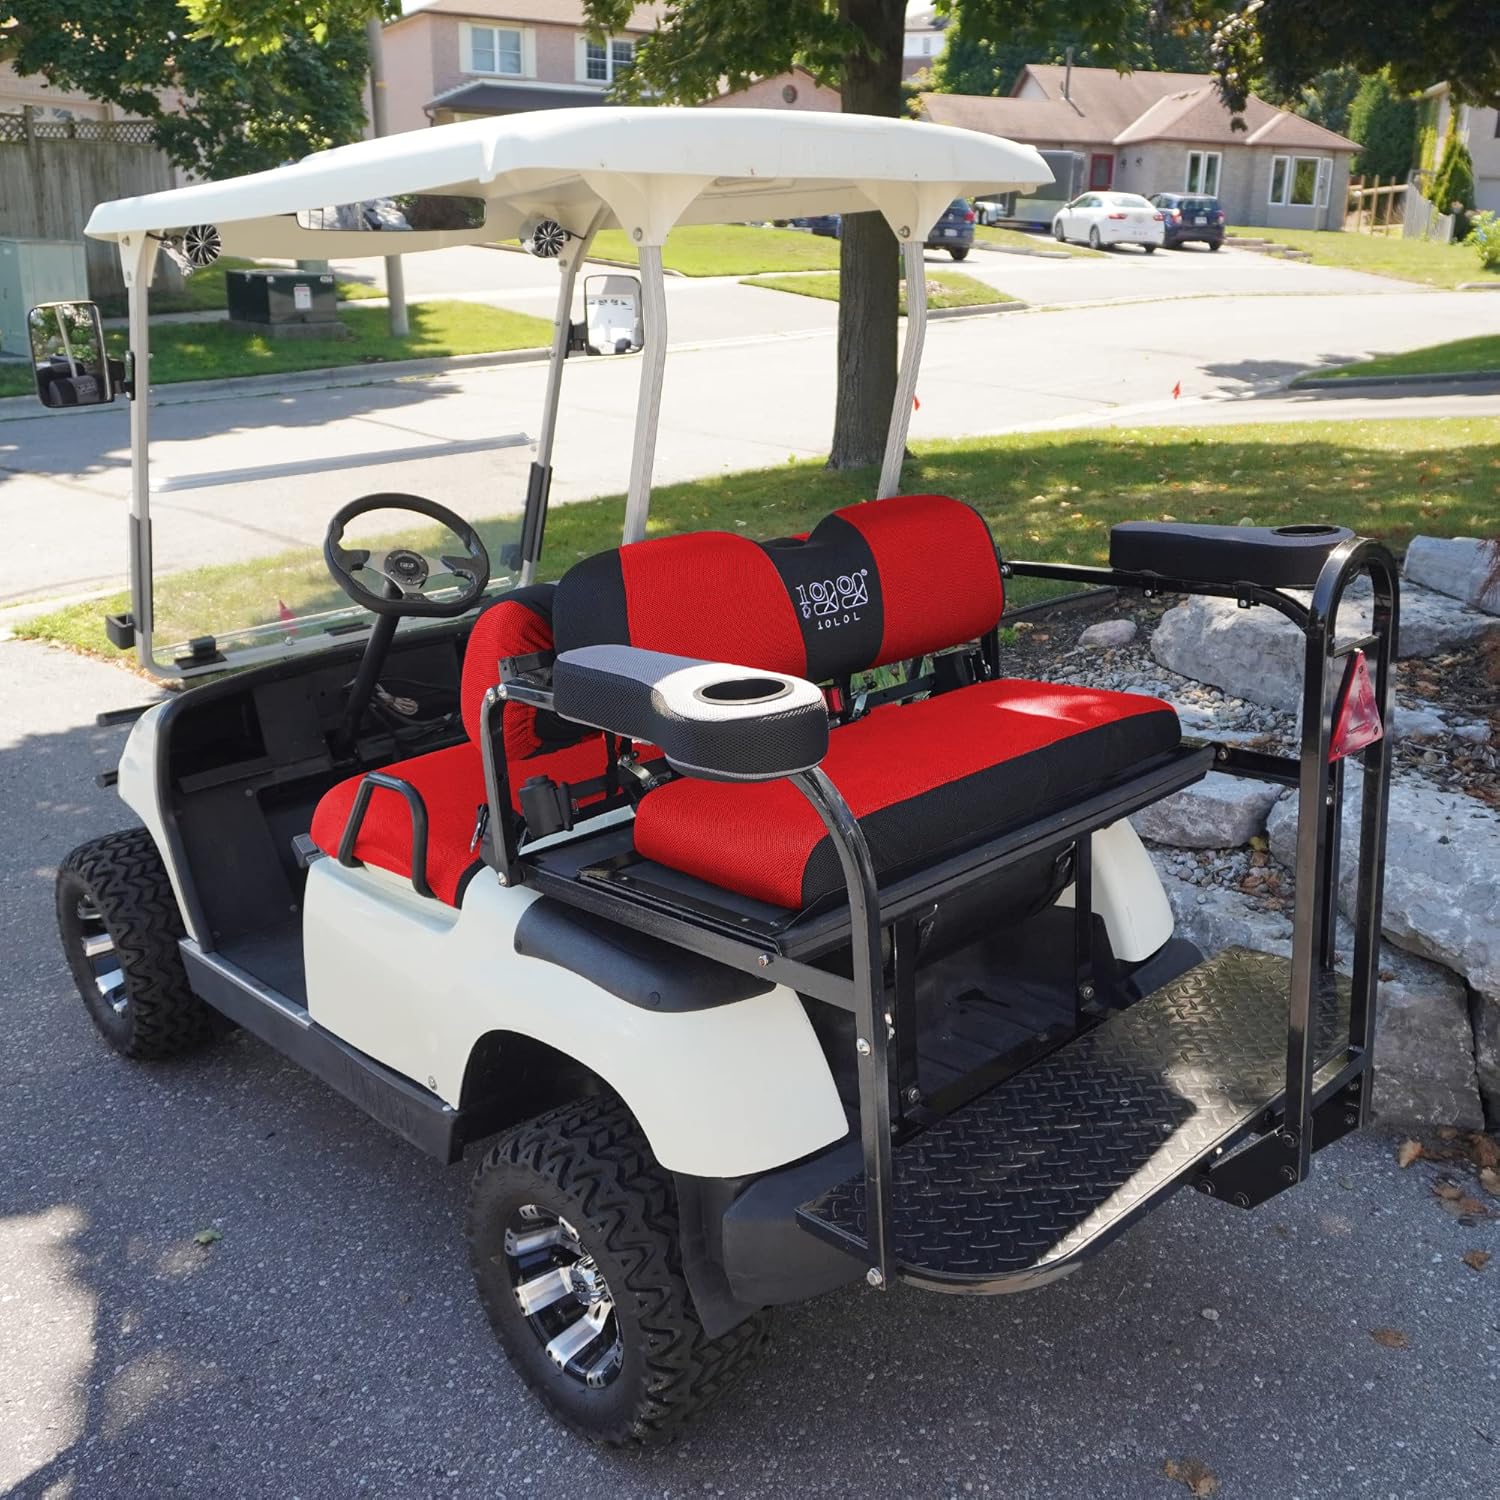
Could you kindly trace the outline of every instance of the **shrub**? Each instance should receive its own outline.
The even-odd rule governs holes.
[[[1474,207],[1474,179],[1472,159],[1467,148],[1458,139],[1451,125],[1439,167],[1429,187],[1428,196],[1440,212],[1455,214],[1455,239],[1462,241],[1468,232],[1467,217]]]
[[[1470,232],[1463,242],[1475,249],[1482,267],[1500,271],[1500,214],[1493,212],[1481,212],[1470,219]]]

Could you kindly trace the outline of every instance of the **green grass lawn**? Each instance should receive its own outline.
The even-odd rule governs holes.
[[[343,339],[279,340],[233,330],[220,323],[166,323],[153,326],[151,338],[151,382],[157,386],[183,381],[382,363],[387,361],[547,347],[552,333],[549,320],[480,304],[457,302],[420,302],[409,306],[411,334],[402,340],[390,337],[385,308],[345,309],[339,317],[351,335]],[[0,367],[0,395],[29,394],[35,387],[28,366]],[[124,330],[108,330],[106,335],[111,354],[122,358],[127,344]]]
[[[837,268],[839,261],[839,242],[803,231],[741,225],[682,226],[670,231],[663,249],[664,268],[689,276],[743,276],[772,272]],[[600,257],[637,264],[637,247],[622,230],[604,230],[596,236],[592,249]]]
[[[1494,280],[1500,285],[1500,272],[1483,270],[1473,249],[1458,245],[1444,245],[1422,241],[1349,232],[1256,228],[1235,232],[1279,242],[1310,253],[1314,263],[1394,277],[1437,287],[1453,288],[1461,282]]]
[[[1104,254],[1085,246],[1061,243],[1050,235],[1031,233],[1003,227],[976,225],[975,230],[976,240],[1011,248],[1022,248],[1037,251],[1051,251],[1064,253],[1070,256],[1086,258],[1099,258]]]
[[[904,472],[905,490],[960,495],[981,509],[1007,557],[1104,564],[1111,524],[1135,518],[1267,525],[1317,521],[1342,523],[1402,548],[1413,535],[1490,535],[1500,529],[1500,417],[1046,432],[918,445]],[[661,487],[653,495],[650,534],[717,528],[762,538],[804,531],[831,509],[872,494],[875,471],[832,472],[812,461]],[[160,634],[168,639],[274,619],[278,599],[302,613],[340,601],[314,548],[177,574],[159,580],[155,598]],[[617,496],[552,508],[540,576],[555,577],[581,558],[618,543],[624,502]],[[122,596],[67,607],[17,626],[17,633],[116,656],[102,636],[102,613],[128,607]],[[1047,585],[1016,579],[1009,592],[1014,605],[1047,595]],[[514,517],[480,523],[489,540],[514,535]]]
[[[1316,373],[1320,378],[1337,378],[1421,374],[1449,374],[1482,371],[1500,374],[1500,336],[1488,335],[1436,345],[1396,354],[1384,356]]]
[[[1017,299],[963,273],[933,270],[927,274],[928,306],[935,308],[962,307],[1007,303]],[[812,274],[745,278],[743,285],[767,288],[825,300],[838,301],[839,279],[837,271],[823,274]],[[901,315],[906,313],[904,284],[900,304]]]

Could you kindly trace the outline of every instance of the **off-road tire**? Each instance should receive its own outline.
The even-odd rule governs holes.
[[[769,1316],[762,1310],[719,1339],[708,1338],[696,1314],[682,1270],[675,1194],[670,1175],[658,1166],[636,1121],[618,1100],[602,1098],[572,1102],[510,1131],[490,1150],[471,1184],[467,1235],[479,1299],[514,1368],[556,1417],[586,1438],[612,1446],[642,1446],[666,1441],[738,1379],[763,1347]],[[567,1219],[609,1283],[623,1344],[619,1372],[608,1385],[593,1390],[552,1363],[520,1309],[506,1268],[505,1229],[522,1204],[540,1206]]]
[[[137,828],[102,837],[75,848],[60,865],[56,885],[57,915],[65,956],[89,1015],[110,1045],[124,1056],[140,1060],[160,1060],[180,1055],[222,1035],[228,1025],[191,992],[177,943],[185,932],[176,899],[155,842],[145,829]],[[98,916],[114,946],[114,958],[123,976],[125,1004],[117,1011],[101,993],[81,940],[80,903],[86,903]]]

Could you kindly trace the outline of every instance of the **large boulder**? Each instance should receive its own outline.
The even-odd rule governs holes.
[[[1438,538],[1419,536],[1412,539],[1406,553],[1403,570],[1406,579],[1462,601],[1466,604],[1494,615],[1500,615],[1500,581],[1491,582],[1499,556],[1491,543],[1475,538]]]
[[[1391,788],[1384,889],[1383,933],[1392,943],[1461,973],[1480,994],[1500,1001],[1500,815],[1466,794],[1441,790],[1417,777],[1395,778]],[[1360,767],[1350,763],[1346,776],[1340,872],[1340,905],[1351,916],[1356,895],[1360,799],[1364,780]],[[1295,866],[1297,796],[1292,793],[1276,803],[1267,819],[1271,853],[1282,865]]]
[[[1267,815],[1280,794],[1276,785],[1212,771],[1202,780],[1132,815],[1130,821],[1141,836],[1158,843],[1184,848],[1237,848],[1265,830]]]
[[[1486,1104],[1492,1124],[1500,1125],[1500,996],[1477,996],[1474,1016],[1474,1033],[1476,1065],[1480,1090]]]
[[[1424,1127],[1451,1125],[1467,1129],[1482,1129],[1485,1115],[1476,1084],[1475,1039],[1471,1031],[1465,986],[1450,971],[1382,944],[1377,995],[1374,1113],[1385,1124]],[[1167,861],[1158,855],[1156,862],[1175,920],[1175,935],[1192,941],[1208,956],[1236,945],[1289,957],[1293,925],[1283,913],[1263,906],[1236,891],[1220,886],[1200,887],[1173,874]],[[1342,973],[1351,970],[1352,929],[1341,922],[1335,960]],[[1495,1064],[1500,1067],[1500,1010],[1498,1006]]]
[[[1299,628],[1267,605],[1242,610],[1234,600],[1194,595],[1165,613],[1152,635],[1149,649],[1159,664],[1180,675],[1211,684],[1247,701],[1294,714],[1300,709],[1305,639]],[[1445,595],[1410,584],[1401,593],[1398,654],[1403,657],[1428,656],[1472,642],[1492,630],[1500,629],[1500,619],[1468,608]],[[1369,633],[1371,619],[1370,590],[1352,587],[1339,611],[1339,639],[1349,639]],[[1291,591],[1306,603],[1311,595]]]

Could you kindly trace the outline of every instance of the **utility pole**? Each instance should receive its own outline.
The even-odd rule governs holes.
[[[387,136],[386,86],[384,69],[382,22],[372,15],[366,24],[371,100],[371,124],[375,138]],[[384,258],[388,301],[389,329],[392,337],[405,337],[410,332],[404,285],[402,258],[398,255]]]

